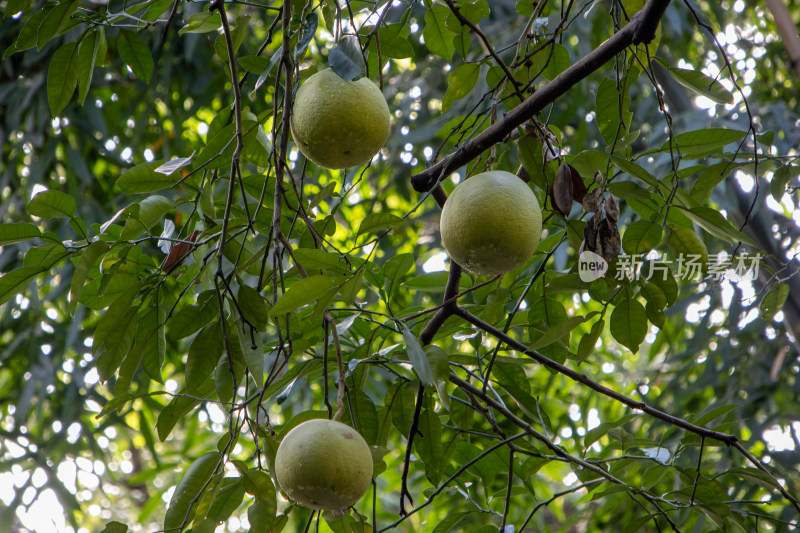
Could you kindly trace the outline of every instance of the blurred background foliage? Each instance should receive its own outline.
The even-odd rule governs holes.
[[[281,26],[282,1],[227,2],[247,127],[241,186],[235,186],[222,279],[214,275],[231,165],[229,120],[234,93],[219,16],[206,2],[0,0],[0,140],[0,239],[0,525],[12,531],[153,531],[162,528],[171,499],[174,525],[197,531],[549,531],[785,531],[796,527],[798,513],[775,486],[796,494],[800,461],[798,382],[797,198],[798,86],[787,52],[761,2],[671,2],[654,43],[628,50],[564,94],[538,117],[541,128],[521,129],[442,182],[447,193],[466,175],[491,167],[525,174],[544,208],[545,235],[531,263],[495,281],[464,274],[460,304],[487,323],[615,391],[707,428],[736,435],[769,472],[758,470],[739,451],[636,411],[546,368],[454,316],[437,331],[428,355],[483,391],[470,397],[463,387],[425,388],[406,482],[414,503],[399,517],[408,437],[419,384],[409,359],[421,350],[416,339],[443,297],[449,263],[438,236],[439,209],[431,197],[413,191],[409,177],[469,140],[520,102],[486,43],[454,16],[448,2],[294,0],[290,28]],[[324,67],[338,35],[358,34],[371,80],[381,85],[393,115],[392,135],[370,165],[338,172],[315,167],[292,147],[280,154],[286,72],[280,58],[286,36],[301,80]],[[590,188],[597,170],[619,200],[623,252],[648,254],[652,263],[685,250],[668,239],[680,227],[700,238],[710,257],[765,254],[756,280],[725,277],[647,284],[642,280],[580,282],[575,271],[586,215],[577,203],[566,218],[555,211],[547,193],[558,163],[543,159],[544,132]],[[617,32],[644,3],[637,0],[553,1],[454,1],[530,94]],[[356,426],[375,449],[376,485],[350,515],[338,519],[293,506],[276,491],[269,468],[279,438],[301,419],[332,414],[338,382],[336,348],[325,308],[331,313],[346,372],[345,421]],[[168,273],[162,267],[170,244],[158,240],[171,223],[174,238],[195,242],[188,260]],[[276,163],[286,167],[279,222],[289,244],[273,242]],[[566,452],[559,457],[489,403],[497,402]],[[172,499],[181,478],[197,504]],[[598,466],[621,485],[579,466],[576,459]],[[197,472],[217,450],[212,471]],[[154,169],[178,157],[171,172]],[[711,219],[698,205],[722,215]],[[298,263],[314,277],[304,281]]]

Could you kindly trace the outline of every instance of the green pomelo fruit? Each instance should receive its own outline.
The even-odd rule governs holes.
[[[523,265],[533,254],[540,239],[542,228],[542,215],[537,198],[525,182],[513,174],[503,171],[489,171],[471,177],[458,185],[448,198],[441,213],[440,226],[442,241],[451,258],[464,268],[477,274],[492,275],[502,274]]]
[[[305,156],[319,166],[334,169],[341,169],[361,165],[371,160],[380,150],[388,138],[390,130],[390,113],[386,101],[377,85],[365,77],[353,82],[342,78],[329,68],[313,75],[302,84],[296,93],[291,120],[291,128],[294,141]]]
[[[292,500],[307,508],[335,511],[343,511],[354,505],[364,495],[371,484],[373,471],[373,461],[369,446],[360,434],[352,428],[339,422],[325,419],[315,419],[301,423],[286,434],[278,448],[275,460],[275,473],[280,487]]]

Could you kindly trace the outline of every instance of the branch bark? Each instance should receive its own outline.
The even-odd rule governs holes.
[[[771,13],[775,24],[781,37],[790,59],[790,64],[795,70],[800,77],[800,35],[798,35],[798,28],[794,23],[790,12],[783,0],[765,0],[765,4]]]
[[[450,155],[411,178],[412,185],[417,192],[426,192],[432,190],[442,177],[467,163],[488,148],[500,142],[523,123],[540,112],[548,105],[566,93],[566,91],[599,69],[607,62],[630,45],[650,42],[670,1],[666,0],[649,0],[645,7],[634,15],[626,26],[590,53],[583,57],[512,110],[507,113],[504,117]]]

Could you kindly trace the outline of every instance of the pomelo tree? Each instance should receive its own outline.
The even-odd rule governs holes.
[[[734,2],[473,0],[145,1],[0,0],[0,138],[0,523],[15,531],[387,531],[787,531],[798,527],[800,287],[797,274],[798,78],[797,1]],[[447,257],[438,230],[441,208],[458,183],[492,169],[515,174],[541,205],[542,236],[532,257],[510,272],[495,276],[471,274]],[[347,81],[367,78],[381,90],[391,113],[390,137],[371,162],[337,171],[318,166],[301,153],[290,131],[293,103],[301,82],[328,68]],[[374,477],[366,495],[345,513],[305,509],[279,490],[274,463],[279,444],[294,427],[314,418],[333,418],[357,430],[371,450]]]

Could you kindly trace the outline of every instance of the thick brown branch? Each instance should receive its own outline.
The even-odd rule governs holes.
[[[428,345],[432,341],[434,336],[446,320],[456,312],[456,297],[459,291],[460,281],[462,273],[462,268],[458,264],[451,260],[451,262],[448,279],[443,299],[443,303],[440,308],[428,323],[420,335],[420,339],[423,345]]]
[[[531,96],[482,133],[463,145],[459,150],[451,154],[422,172],[411,177],[412,186],[419,192],[431,191],[441,177],[464,165],[485,150],[500,142],[514,130],[565,93],[569,89],[597,70],[628,46],[652,40],[661,18],[670,0],[650,0],[643,9],[634,15],[627,25],[590,53],[580,59],[550,82],[540,88]]]

